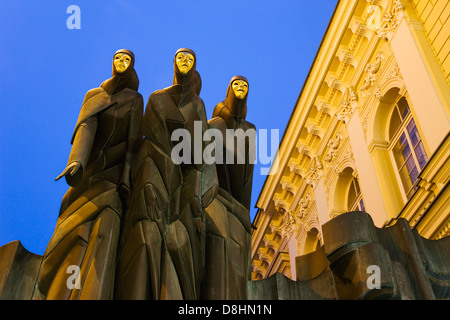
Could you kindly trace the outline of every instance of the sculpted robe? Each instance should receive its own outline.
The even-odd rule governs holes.
[[[191,135],[191,147],[194,148],[194,128],[195,120],[200,126],[200,135],[207,127],[205,108],[202,99],[198,96],[200,79],[194,65],[187,75],[181,75],[174,62],[175,73],[173,86],[153,92],[149,98],[144,117],[143,127],[144,141],[132,169],[134,185],[130,200],[130,207],[124,219],[124,226],[120,246],[116,284],[116,299],[198,299],[201,279],[204,267],[204,207],[212,201],[217,191],[217,177],[213,166],[208,166],[203,163],[177,164],[172,160],[172,150],[178,142],[172,140],[172,133],[177,129],[186,129]],[[181,49],[178,51],[188,51],[195,55],[190,49]]]
[[[113,77],[98,87],[87,92],[72,139],[72,147],[68,164],[77,161],[81,163],[81,167],[74,176],[66,175],[66,180],[71,187],[64,196],[54,233],[46,249],[38,279],[38,289],[44,299],[111,299],[113,295],[116,254],[123,208],[126,201],[127,191],[131,188],[130,169],[133,156],[137,153],[141,140],[139,134],[143,113],[143,98],[137,91],[139,82],[131,64],[126,73],[120,77],[116,74],[113,65]],[[68,281],[69,277],[79,270],[79,282]],[[129,50],[118,50],[132,56],[134,65],[134,56]]]
[[[249,214],[254,162],[249,158],[252,151],[254,156],[255,135],[250,135],[245,138],[245,143],[240,146],[237,142],[238,138],[231,138],[236,141],[227,140],[226,129],[241,130],[248,133],[255,132],[255,126],[245,120],[247,107],[246,105],[247,95],[243,100],[237,99],[231,87],[233,81],[239,79],[248,82],[246,78],[237,75],[231,79],[225,100],[216,105],[212,119],[208,121],[209,127],[222,131],[223,145],[218,147],[222,149],[222,159],[216,159],[216,165],[219,183],[219,189],[217,197],[206,209],[206,222],[205,275],[202,283],[201,298],[222,300],[229,299],[247,299],[247,282],[250,278],[251,223]],[[232,161],[227,161],[226,152],[232,153]]]

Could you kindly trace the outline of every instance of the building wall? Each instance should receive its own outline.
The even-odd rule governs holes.
[[[413,5],[417,15],[422,23],[428,39],[446,78],[450,83],[450,58],[449,54],[450,48],[450,2],[446,0],[413,0]]]
[[[253,279],[262,279],[278,271],[295,280],[295,257],[314,251],[323,244],[321,225],[344,212],[359,210],[368,212],[378,228],[387,227],[403,217],[426,238],[438,239],[449,235],[450,219],[448,182],[450,176],[448,160],[450,154],[448,134],[450,130],[450,93],[448,68],[446,62],[450,49],[448,41],[442,40],[449,35],[448,0],[403,0],[348,0],[339,2],[312,66],[283,137],[278,154],[279,171],[268,178],[257,202],[258,212],[253,223],[257,227],[252,236],[252,253]],[[407,160],[402,168],[398,161],[398,143],[407,134],[412,145],[419,136],[421,142],[413,145],[414,159],[417,170]],[[401,109],[406,101],[410,111],[393,135],[394,111]],[[403,167],[415,178],[410,188],[406,182]],[[437,22],[431,23],[429,19],[438,19],[442,25],[438,30]]]

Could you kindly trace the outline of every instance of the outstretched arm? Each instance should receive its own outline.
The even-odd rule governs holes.
[[[71,186],[77,186],[81,181],[84,169],[86,167],[92,147],[97,127],[97,117],[94,115],[78,126],[74,138],[72,147],[67,166],[59,176],[54,180],[58,180],[64,176],[67,182]]]

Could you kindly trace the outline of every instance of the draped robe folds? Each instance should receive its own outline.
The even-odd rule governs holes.
[[[205,107],[202,100],[193,91],[188,95],[183,95],[181,86],[175,84],[168,88],[155,91],[150,95],[144,116],[143,131],[145,138],[132,169],[134,185],[130,200],[130,206],[125,216],[119,250],[115,299],[160,299],[164,300],[177,299],[198,299],[204,267],[204,207],[211,203],[217,192],[217,177],[214,165],[196,164],[175,164],[171,157],[172,149],[177,142],[171,140],[172,132],[181,127],[189,131],[194,140],[192,129],[194,121],[200,121],[202,125],[202,134],[207,127]],[[190,84],[188,90],[194,89],[194,82]],[[195,145],[192,139],[191,146]]]
[[[139,135],[143,112],[143,98],[136,90],[125,88],[110,95],[102,86],[88,91],[84,100],[73,136],[68,164],[75,161],[81,162],[81,167],[74,176],[66,175],[66,181],[71,186],[63,197],[59,215],[54,233],[46,249],[38,278],[38,289],[42,298],[51,299],[112,299],[113,295],[116,258],[122,211],[126,201],[126,194],[119,191],[131,189],[130,173],[131,163],[142,140]],[[79,275],[76,282],[68,278],[72,275]]]
[[[236,79],[248,80],[243,77],[237,76],[231,79],[226,98],[215,107],[213,118],[208,121],[210,128],[218,129],[222,133],[223,145],[215,148],[222,148],[223,162],[216,160],[216,166],[218,175],[219,187],[217,198],[206,208],[205,274],[202,282],[201,299],[228,300],[247,299],[247,282],[250,278],[251,223],[249,214],[254,163],[250,162],[250,152],[254,152],[255,142],[249,140],[252,136],[246,139],[244,148],[238,149],[237,141],[227,143],[226,129],[236,130],[241,129],[245,132],[249,130],[255,130],[255,126],[245,120],[247,98],[240,100],[236,98],[231,88],[232,82]],[[228,152],[233,152],[233,163],[227,163],[226,158],[227,149],[232,147]],[[239,156],[245,159],[245,163],[238,163]]]

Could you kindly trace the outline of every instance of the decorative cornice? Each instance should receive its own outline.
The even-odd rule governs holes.
[[[302,177],[304,176],[304,172],[302,167],[301,166],[296,159],[291,159],[288,165],[290,171],[299,176]]]
[[[338,83],[334,83],[334,80],[329,80],[329,76],[339,79],[338,75],[330,73],[330,67],[333,63],[337,50],[342,44],[342,38],[349,36],[352,38],[345,49],[356,56],[356,54],[349,45],[351,43],[364,44],[367,42],[363,38],[351,33],[350,28],[359,20],[364,21],[353,14],[358,11],[359,1],[341,1],[337,7],[317,54],[317,58],[313,64],[311,69],[310,76],[306,80],[301,94],[298,99],[280,144],[278,155],[279,161],[279,169],[278,174],[268,176],[257,200],[256,205],[259,209],[268,210],[273,198],[274,194],[279,186],[281,176],[289,162],[290,158],[300,136],[304,134],[305,123],[310,115],[312,110],[317,106],[319,111],[317,117],[320,121],[319,125],[324,125],[328,119],[324,116],[324,113],[331,114],[333,123],[337,120],[334,117],[334,104],[331,109],[324,105],[320,106],[314,105],[318,98],[331,105],[335,103],[330,98],[335,94],[335,90],[326,87],[329,82],[333,87],[339,88]],[[363,25],[359,26],[355,25],[354,31],[363,34],[369,38],[373,37],[371,32],[367,33],[367,28]],[[345,90],[345,86],[341,85],[341,90]],[[299,157],[301,161],[305,160]]]
[[[273,249],[267,248],[259,248],[257,253],[259,260],[266,261],[264,262],[270,263],[272,259],[272,257],[269,252],[269,251]]]
[[[300,154],[310,157],[312,157],[312,151],[310,147],[309,146],[306,141],[300,140],[299,141],[297,145],[297,149]],[[313,130],[313,128],[310,128],[310,130]]]
[[[272,249],[276,251],[278,249],[279,243],[280,242],[276,241],[276,235],[274,234],[266,234],[263,239],[264,245],[267,247]]]
[[[433,238],[433,240],[438,240],[450,235],[450,222],[449,220],[446,224],[441,227],[441,228]]]
[[[276,193],[273,199],[275,206],[276,210],[278,211],[282,210],[287,211],[288,209],[288,205],[287,201],[284,200],[282,195],[280,193]]]
[[[338,57],[339,61],[343,63],[351,65],[355,68],[357,67],[358,63],[358,62],[355,57],[352,53],[346,50],[342,50],[344,51],[341,51]]]
[[[269,227],[272,233],[273,233],[281,237],[282,235],[282,229],[281,224],[276,224],[272,222]]]
[[[322,100],[319,100],[315,105],[317,110],[320,112],[324,114],[328,114],[329,116],[333,116],[333,108],[326,102]]]
[[[294,195],[296,191],[296,186],[285,178],[282,178],[281,185],[283,190],[287,190],[285,191],[289,192]]]
[[[307,121],[306,126],[307,131],[312,135],[319,136],[317,137],[322,138],[324,133],[322,128],[321,128],[319,124],[318,124],[314,121],[310,119],[310,120]]]
[[[252,264],[252,269],[255,274],[259,274],[259,275],[263,276],[266,270],[265,269],[261,264],[257,264],[255,259]]]
[[[368,27],[363,23],[359,21],[354,21],[351,27],[351,31],[358,36],[362,36],[368,39],[370,38],[371,33]]]
[[[332,76],[327,80],[326,84],[327,82],[328,87],[332,89],[337,90],[343,93],[345,90],[345,88],[341,81],[337,78]]]

